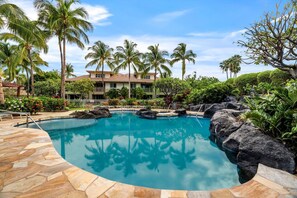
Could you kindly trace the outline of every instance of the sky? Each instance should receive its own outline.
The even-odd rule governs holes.
[[[84,59],[87,52],[87,48],[97,41],[102,41],[111,47],[115,48],[116,46],[123,45],[123,41],[127,39],[137,43],[137,49],[142,52],[146,52],[149,45],[159,44],[162,50],[167,50],[170,54],[176,46],[182,42],[187,43],[187,48],[193,50],[197,55],[196,64],[187,64],[186,76],[196,71],[197,75],[218,77],[221,80],[226,80],[226,75],[219,69],[219,63],[235,54],[239,54],[244,56],[244,48],[237,46],[236,42],[242,38],[242,33],[255,22],[259,21],[264,14],[276,10],[276,4],[282,5],[289,0],[174,0],[82,0],[76,6],[84,7],[89,13],[89,20],[94,26],[94,30],[88,33],[90,42],[83,51],[74,45],[67,45],[67,63],[74,65],[75,75],[81,75],[86,74],[85,66],[88,61]],[[60,69],[59,51],[56,37],[49,40],[49,52],[46,54],[42,54],[43,59],[49,63],[49,67],[43,69],[45,70]],[[13,2],[22,8],[31,19],[37,19],[37,13],[33,6],[33,0],[14,0]],[[241,64],[241,74],[274,69],[269,66]],[[179,63],[172,67],[173,76],[181,78],[181,64]],[[87,70],[95,70],[95,66]],[[123,74],[127,71],[121,71]]]

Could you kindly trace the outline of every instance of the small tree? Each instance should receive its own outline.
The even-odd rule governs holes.
[[[86,98],[88,94],[94,90],[94,83],[89,79],[82,79],[80,80],[68,83],[67,86],[67,91],[69,91],[79,95],[81,99]]]
[[[297,39],[296,35],[297,31],[297,11],[296,7],[297,1],[293,0],[288,4],[286,5],[282,12],[277,8],[276,13],[267,13],[261,21],[257,22],[247,29],[243,35],[246,39],[238,41],[239,45],[246,48],[246,54],[252,61],[252,63],[270,65],[288,73],[294,78],[297,79]]]
[[[165,95],[165,101],[167,105],[171,105],[170,104],[175,96],[178,94],[183,92],[189,89],[189,87],[188,83],[184,81],[177,78],[164,78],[156,81],[155,85],[157,89]]]

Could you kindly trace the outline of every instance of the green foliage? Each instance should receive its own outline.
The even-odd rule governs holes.
[[[248,85],[253,86],[258,84],[257,78],[258,74],[259,73],[252,73],[248,74],[245,74],[241,75],[238,77],[234,79],[234,83],[235,87],[239,89],[242,95],[245,94],[249,94],[245,88]]]
[[[22,100],[14,98],[6,98],[4,106],[4,109],[11,111],[22,112],[24,111],[24,105],[22,101]]]
[[[262,71],[264,72],[259,72],[257,78],[258,85],[260,83],[271,83],[271,77],[270,79],[271,71]]]
[[[137,87],[131,90],[132,96],[133,97],[135,97],[137,99],[143,99],[144,95],[145,97],[145,92],[143,88],[139,87]]]
[[[107,97],[111,99],[114,99],[119,97],[120,95],[120,94],[118,89],[111,89],[109,90],[107,91],[109,92],[106,92]]]
[[[137,105],[138,102],[137,102],[136,98],[130,98],[126,100],[128,106],[129,105]]]
[[[42,111],[43,107],[42,101],[38,98],[28,97],[30,98],[24,98],[23,97],[22,102],[24,106],[24,111],[26,112],[30,112],[30,114],[36,114],[38,112]]]
[[[34,74],[34,78],[35,82],[41,81],[54,80],[60,80],[61,78],[59,72],[56,70],[51,70],[53,71],[42,72]]]
[[[257,96],[252,98],[246,98],[247,104],[251,110],[244,114],[244,118],[249,120],[256,126],[261,129],[262,132],[275,138],[279,139],[290,148],[296,152],[297,152],[297,146],[295,142],[297,139],[296,126],[297,128],[297,86],[296,82],[292,82],[286,87],[280,87],[273,91],[273,94],[262,97]]]
[[[125,99],[126,98],[128,98],[129,92],[128,88],[126,87],[122,87],[119,91],[120,96]]]
[[[218,103],[223,101],[227,96],[231,95],[231,90],[230,86],[229,86],[224,83],[214,83],[216,84],[212,84],[207,87],[203,89],[195,89],[188,95],[187,99],[187,103],[192,103],[196,104],[203,103]]]
[[[64,110],[63,109],[65,103],[65,107],[66,105],[66,100],[59,98],[44,97],[40,97],[41,102],[42,100],[43,106],[43,110],[47,112],[58,111]]]
[[[86,98],[88,94],[94,90],[94,83],[89,79],[82,79],[77,81],[71,82],[66,84],[66,90],[76,94],[80,95],[81,98]]]
[[[108,101],[108,105],[112,106],[116,106],[120,104],[120,100],[118,99],[109,99]]]
[[[57,80],[49,79],[45,81],[40,81],[36,82],[34,86],[35,86],[35,94],[38,96],[46,96],[50,97],[55,96],[60,92],[60,80]]]
[[[219,82],[219,80],[218,79],[214,77],[200,76],[197,78],[196,76],[196,72],[193,73],[195,74],[187,76],[185,80],[190,86],[192,88],[197,89],[201,89],[208,86],[208,85],[213,84]]]
[[[290,78],[291,80],[291,76],[287,73],[278,69],[271,71],[270,77],[272,82],[272,84],[277,86],[286,84],[286,83]]]

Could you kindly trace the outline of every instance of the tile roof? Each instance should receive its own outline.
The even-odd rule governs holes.
[[[104,81],[107,82],[129,82],[129,78],[128,74],[122,74],[118,73],[120,74],[115,74],[113,75],[109,78],[104,78]],[[153,83],[154,80],[152,79],[138,79],[133,75],[131,75],[130,78],[130,82],[137,83]],[[89,75],[82,75],[84,76],[80,76],[73,78],[66,79],[66,81],[76,81],[78,80],[90,78]],[[101,78],[91,78],[91,80],[97,82],[101,82]]]

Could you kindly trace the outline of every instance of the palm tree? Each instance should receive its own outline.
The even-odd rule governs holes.
[[[65,71],[66,75],[66,78],[75,77],[77,76],[74,74],[74,68],[72,64],[71,63],[67,63],[66,66],[66,73]]]
[[[142,67],[143,65],[142,61],[141,63],[141,58],[142,54],[137,50],[136,51],[137,44],[131,41],[125,40],[124,42],[124,46],[118,46],[116,47],[117,51],[114,56],[115,56],[114,60],[115,58],[114,64],[116,64],[115,68],[114,66],[114,71],[117,72],[121,69],[127,69],[128,67],[129,77],[129,99],[131,95],[131,84],[130,80],[131,74],[131,66],[135,73],[138,73],[138,69]]]
[[[113,68],[111,60],[112,62],[113,58],[113,48],[111,48],[107,45],[104,43],[100,41],[97,41],[93,46],[88,48],[91,52],[88,53],[85,57],[85,59],[91,59],[91,60],[86,66],[86,68],[93,65],[97,65],[96,70],[97,72],[101,67],[101,74],[103,90],[104,94],[105,94],[104,74],[104,63],[108,63],[107,64],[111,70]]]
[[[22,10],[17,6],[14,4],[8,3],[7,4],[5,0],[0,0],[0,28],[2,28],[8,24],[9,24],[11,20],[17,19],[21,19],[26,20],[27,18]]]
[[[1,67],[0,68],[0,104],[4,104],[5,103],[4,92],[3,91],[2,78],[4,75],[4,73]]]
[[[19,61],[20,63],[23,59],[28,58],[30,65],[31,88],[31,93],[34,97],[34,64],[32,59],[32,55],[34,50],[41,50],[45,53],[47,53],[48,49],[48,47],[46,43],[45,36],[44,32],[38,27],[36,22],[34,21],[24,20],[20,20],[16,19],[8,25],[8,26],[11,31],[11,33],[4,33],[0,34],[0,39],[5,40],[10,40],[18,43],[20,53],[18,57],[19,57]]]
[[[169,56],[169,54],[167,51],[159,50],[159,43],[158,45],[154,45],[148,47],[149,52],[145,54],[145,63],[146,63],[144,71],[143,70],[144,75],[150,71],[153,70],[154,72],[154,84],[156,81],[157,72],[162,76],[165,74],[170,76],[171,75],[171,71],[169,67],[165,64],[169,63],[169,60],[164,57]],[[154,97],[156,97],[156,89],[154,86]]]
[[[230,70],[234,75],[235,78],[237,75],[237,73],[239,73],[241,69],[240,65],[242,61],[242,59],[240,55],[235,55],[231,57],[230,60]]]
[[[181,61],[182,63],[182,81],[184,78],[184,76],[186,72],[186,61],[191,62],[194,64],[195,64],[195,58],[198,56],[191,50],[187,50],[186,48],[186,44],[182,43],[180,43],[174,50],[172,55],[171,56],[172,60],[171,61],[171,65],[172,65],[177,62]]]
[[[3,72],[8,76],[8,80],[10,81],[14,80],[16,76],[16,72],[17,66],[20,60],[19,61],[18,54],[18,46],[9,44],[10,43],[5,43],[1,42],[0,45],[0,63],[2,66]]]
[[[229,65],[227,60],[225,60],[220,63],[220,67],[224,74],[225,71],[227,76],[227,81],[229,78],[228,73],[229,69]]]
[[[66,42],[68,43],[77,45],[79,48],[84,49],[84,43],[89,43],[89,39],[85,32],[94,29],[91,23],[85,20],[88,18],[88,13],[84,8],[80,7],[74,8],[75,4],[80,2],[77,0],[55,0],[56,5],[52,5],[52,1],[48,0],[35,0],[34,4],[38,11],[39,21],[40,25],[46,29],[49,32],[51,36],[56,36],[58,39],[58,44],[60,53],[61,65],[61,97],[65,99],[65,83],[66,61]]]

